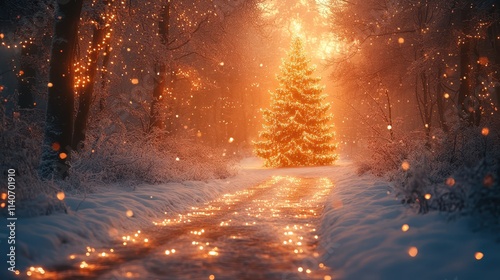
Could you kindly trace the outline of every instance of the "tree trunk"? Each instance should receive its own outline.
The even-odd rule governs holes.
[[[103,112],[106,106],[105,101],[105,97],[101,95],[104,93],[104,92],[108,83],[107,79],[106,78],[108,72],[107,68],[109,63],[110,57],[111,47],[109,43],[109,42],[105,45],[104,51],[102,64],[101,83],[101,94],[99,102],[99,112]]]
[[[164,112],[165,97],[163,95],[164,91],[165,93],[167,79],[166,74],[166,66],[165,62],[159,61],[155,64],[154,74],[155,72],[158,76],[155,78],[152,101],[150,108],[150,131],[157,129],[161,130],[165,130],[166,126],[166,120]],[[161,14],[159,22],[159,26],[158,33],[161,38],[162,43],[167,46],[169,42],[170,20],[170,0],[168,0],[166,4],[162,7]]]
[[[82,146],[85,139],[87,127],[88,118],[91,105],[94,88],[96,72],[97,72],[97,62],[100,52],[103,39],[106,32],[106,28],[100,28],[95,25],[93,32],[93,37],[91,45],[91,51],[89,55],[88,73],[87,74],[89,79],[81,91],[78,97],[78,109],[75,120],[73,137],[72,142],[72,149],[78,151]]]
[[[459,117],[470,125],[478,124],[479,122],[478,117],[480,117],[480,110],[477,99],[474,95],[474,79],[473,68],[477,65],[472,65],[473,61],[473,51],[475,42],[473,38],[467,37],[472,33],[471,12],[472,7],[468,5],[460,11],[463,24],[462,29],[462,36],[459,49],[460,61],[460,85],[458,95],[458,99]]]
[[[163,130],[166,128],[164,113],[164,98],[163,94],[166,88],[166,67],[165,63],[158,63],[155,68],[155,73],[157,73],[157,76],[155,80],[152,100],[150,108],[150,132],[156,129]]]
[[[493,9],[492,15],[495,20],[489,28],[488,33],[490,42],[492,46],[493,50],[493,60],[494,64],[492,68],[493,76],[496,81],[495,91],[496,97],[497,107],[500,107],[500,40],[496,39],[500,36],[500,8],[497,4]]]
[[[429,84],[426,72],[425,71],[421,72],[422,91],[423,95],[421,100],[423,113],[422,117],[424,124],[426,139],[426,146],[430,148],[431,132],[432,110],[432,101]]]
[[[442,70],[440,67],[438,70],[437,84],[436,89],[436,101],[438,113],[440,127],[445,133],[449,132],[449,128],[445,117],[444,98],[444,94],[443,87],[441,83],[442,75]]]
[[[78,27],[82,6],[83,0],[73,0],[69,1],[58,1],[56,8],[56,19],[52,44],[49,74],[48,101],[44,134],[43,148],[40,169],[40,174],[42,178],[47,179],[51,178],[58,179],[64,179],[68,174],[73,131],[74,99],[74,74],[73,63],[75,48],[77,41]]]
[[[37,51],[36,45],[30,43],[26,45],[26,47],[22,48],[20,62],[20,73],[18,73],[18,105],[20,109],[30,109],[34,108],[34,102],[33,87],[35,86],[36,74],[36,70],[33,65],[33,61],[34,55]]]

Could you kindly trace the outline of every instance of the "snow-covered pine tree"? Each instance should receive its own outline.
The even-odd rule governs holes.
[[[322,94],[324,88],[319,84],[320,78],[311,76],[316,68],[309,66],[309,60],[305,53],[302,40],[297,37],[292,40],[291,49],[286,60],[282,62],[281,72],[277,77],[280,86],[271,94],[270,108],[263,110],[264,123],[259,135],[263,140],[255,142],[255,154],[265,160],[265,165],[271,167],[302,166],[327,165],[331,164],[338,158],[335,153],[336,146],[333,142],[334,136],[333,127],[331,123],[332,115],[328,113],[331,104],[324,102],[326,95]]]

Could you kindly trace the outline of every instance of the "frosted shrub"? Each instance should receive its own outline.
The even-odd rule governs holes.
[[[39,163],[40,145],[42,142],[42,133],[43,124],[39,121],[34,120],[44,120],[43,112],[36,110],[27,110],[15,113],[11,116],[6,116],[3,111],[4,107],[0,105],[0,171],[1,169],[0,180],[7,183],[7,172],[10,168],[15,170],[15,176],[16,214],[19,216],[31,216],[46,215],[56,212],[66,211],[66,207],[61,201],[56,198],[57,191],[62,188],[52,181],[43,182],[38,178],[37,169]],[[0,193],[7,193],[6,183],[0,187]],[[0,209],[1,216],[7,215],[7,207]]]
[[[416,149],[421,145],[423,145],[424,142],[418,134],[414,135],[410,134],[397,134],[395,140],[391,141],[381,138],[371,138],[366,144],[366,152],[362,153],[361,157],[356,158],[355,162],[358,168],[358,173],[361,174],[369,171],[377,176],[387,176],[391,177],[394,170],[400,169],[402,161],[409,157],[410,153]]]
[[[37,110],[27,111],[25,115],[6,116],[3,111],[4,107],[0,105],[0,166],[2,171],[0,181],[7,182],[7,170],[14,169],[16,182],[16,211],[19,216],[33,216],[46,215],[67,210],[64,202],[57,198],[58,191],[84,194],[98,191],[97,186],[112,183],[155,183],[190,180],[202,180],[227,177],[234,174],[236,159],[225,155],[222,149],[208,147],[192,139],[181,139],[164,137],[137,132],[122,132],[126,129],[105,133],[98,127],[94,127],[88,134],[83,149],[77,153],[72,152],[70,176],[62,181],[42,181],[38,175],[44,120],[43,112]],[[7,215],[6,207],[0,209],[0,215]],[[0,188],[0,193],[7,193],[6,185]]]
[[[452,128],[450,132],[433,140],[430,147],[420,137],[403,137],[392,143],[371,143],[372,157],[360,165],[364,171],[372,171],[375,175],[382,176],[393,182],[397,193],[404,203],[416,208],[417,212],[424,213],[435,210],[454,214],[450,217],[456,217],[464,215],[478,215],[477,226],[487,226],[500,225],[500,189],[499,185],[500,169],[499,165],[500,155],[500,140],[498,132],[500,127],[499,122],[492,122],[480,127],[472,127],[459,124]],[[397,145],[398,141],[405,144]]]
[[[90,137],[81,152],[73,155],[72,173],[76,176],[85,176],[87,180],[106,183],[121,181],[132,181],[154,183],[161,183],[173,181],[194,180],[201,180],[227,177],[233,174],[232,159],[223,155],[223,151],[215,148],[210,148],[191,139],[179,139],[152,135],[115,134],[110,136]]]

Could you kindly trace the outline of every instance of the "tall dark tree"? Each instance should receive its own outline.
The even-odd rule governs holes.
[[[101,54],[105,50],[111,35],[109,21],[112,21],[111,17],[106,15],[105,11],[110,8],[108,6],[108,1],[101,1],[104,7],[102,12],[96,12],[92,21],[92,41],[84,59],[86,65],[81,78],[81,82],[78,86],[77,90],[78,98],[78,106],[75,119],[72,143],[72,149],[78,151],[83,145],[87,131],[87,125],[92,102],[94,98],[94,88],[97,76],[99,58]],[[106,61],[106,59],[103,59],[103,68]],[[105,87],[104,79],[101,81]],[[103,78],[105,72],[100,77]]]
[[[73,132],[75,92],[74,89],[74,69],[73,64],[78,35],[78,27],[82,8],[83,0],[65,0],[63,1],[57,1],[54,32],[51,50],[48,90],[48,102],[46,114],[46,122],[44,134],[42,157],[40,167],[40,174],[42,178],[49,178],[60,179],[64,178],[68,175],[69,161],[72,148],[71,148]]]
[[[35,84],[35,80],[37,73],[35,68],[33,64],[33,57],[37,50],[37,46],[30,42],[26,46],[22,48],[21,52],[20,65],[20,70],[18,74],[18,105],[20,109],[30,109],[34,107],[34,95],[33,93]]]

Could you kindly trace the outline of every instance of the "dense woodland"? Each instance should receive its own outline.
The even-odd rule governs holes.
[[[269,106],[269,91],[276,87],[275,75],[293,36],[304,37],[306,50],[327,88],[341,157],[353,156],[359,162],[360,170],[387,176],[394,181],[404,199],[423,212],[433,209],[448,211],[475,209],[499,216],[500,211],[499,172],[500,145],[498,107],[500,103],[500,4],[493,0],[474,1],[466,0],[396,0],[392,1],[294,0],[159,0],[141,1],[95,0],[23,1],[5,0],[0,5],[0,36],[2,64],[0,80],[3,101],[1,106],[0,149],[2,169],[14,168],[32,188],[24,192],[26,198],[64,188],[80,190],[95,182],[111,182],[124,179],[155,182],[229,176],[233,170],[227,165],[233,158],[248,155],[262,122],[260,109]]]

